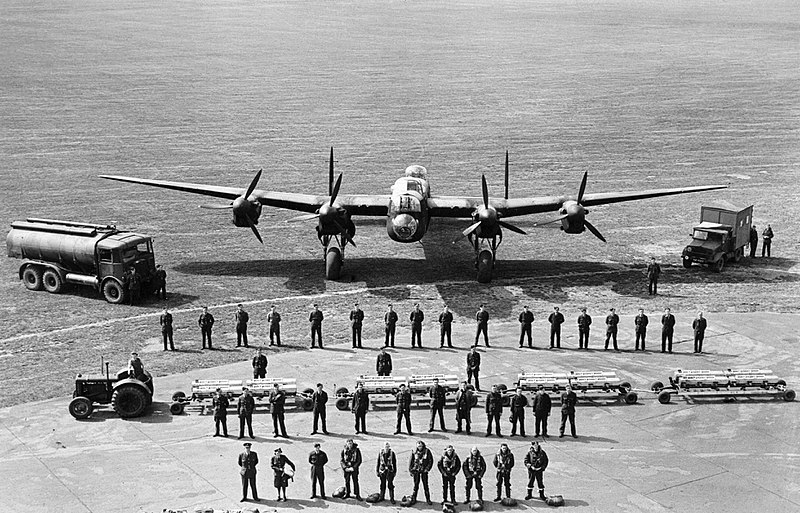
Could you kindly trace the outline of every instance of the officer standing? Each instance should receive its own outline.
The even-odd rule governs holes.
[[[201,328],[202,342],[202,349],[212,349],[212,329],[214,322],[214,318],[212,314],[208,312],[208,308],[204,306],[201,314],[198,320],[198,324]]]
[[[360,309],[359,304],[356,302],[353,309],[350,313],[349,318],[351,322],[352,332],[352,348],[361,348],[362,346],[361,336],[364,317],[364,312]]]
[[[362,457],[361,452],[357,445],[352,439],[348,439],[343,450],[341,452],[340,464],[344,475],[346,493],[343,499],[351,498],[351,481],[352,483],[352,490],[355,495],[355,499],[359,501],[363,500],[360,495],[359,476],[359,468],[362,462]]]
[[[274,345],[281,346],[280,331],[281,314],[277,312],[276,306],[273,305],[267,319],[269,326],[269,332],[270,346]]]
[[[535,417],[535,436],[539,437],[541,432],[543,437],[549,437],[548,432],[548,419],[551,411],[552,403],[550,396],[545,390],[543,384],[538,385],[538,390],[534,398],[532,407]]]
[[[696,319],[694,319],[692,325],[694,333],[694,353],[702,353],[702,347],[704,338],[704,334],[707,327],[707,321],[704,317],[702,311],[699,311]]]
[[[662,353],[667,352],[672,353],[672,348],[674,327],[676,322],[675,318],[671,313],[669,308],[666,308],[664,314],[661,319],[662,329],[662,346],[661,351]]]
[[[240,473],[242,484],[242,497],[240,502],[247,502],[248,486],[252,489],[253,500],[257,502],[259,501],[256,484],[256,480],[258,459],[257,453],[251,450],[252,445],[249,441],[243,444],[244,452],[239,454],[238,459],[238,464],[240,467]]]
[[[289,478],[285,473],[285,468],[288,464],[294,472],[296,469],[294,463],[282,454],[281,448],[276,448],[270,462],[271,467],[274,473],[274,481],[273,483],[278,492],[278,496],[277,501],[287,501],[286,492]],[[281,498],[281,491],[283,491],[283,498]]]
[[[249,315],[243,308],[242,304],[238,304],[235,314],[235,320],[237,339],[237,348],[244,344],[244,347],[248,347],[247,324],[249,321]]]
[[[554,311],[549,315],[548,320],[551,324],[550,337],[550,347],[551,349],[555,347],[560,348],[560,344],[561,326],[565,320],[563,315],[559,311],[559,307],[554,307]]]
[[[478,501],[483,502],[483,496],[482,479],[486,471],[486,465],[485,460],[477,447],[472,447],[469,456],[465,458],[462,466],[462,470],[466,479],[465,488],[465,499],[464,504],[470,503],[471,490],[474,484],[477,491]]]
[[[141,361],[138,356],[138,352],[131,352],[131,357],[129,361],[128,370],[128,377],[131,378],[142,380],[145,378],[143,365]]]
[[[511,488],[510,481],[510,475],[515,463],[513,454],[506,443],[502,443],[499,450],[495,455],[493,464],[497,470],[497,495],[493,502],[499,502],[501,499],[501,492],[504,484],[506,498],[510,498],[510,492]]]
[[[428,475],[433,465],[433,457],[431,451],[426,447],[425,442],[419,440],[415,449],[411,454],[409,464],[409,471],[412,476],[414,485],[411,501],[412,505],[416,503],[419,490],[420,480],[422,482],[427,504],[431,505],[429,485],[428,482]]]
[[[395,334],[396,324],[398,320],[398,315],[393,309],[393,305],[389,303],[388,310],[384,316],[385,326],[385,347],[394,347],[395,343]]]
[[[502,437],[500,425],[500,419],[502,415],[503,407],[503,398],[502,394],[499,390],[497,385],[492,385],[491,392],[487,395],[485,409],[488,421],[487,428],[486,437],[490,436],[492,432],[492,424],[494,423],[498,437]]]
[[[519,316],[520,330],[519,347],[522,348],[524,343],[525,336],[527,336],[528,342],[528,347],[532,349],[532,324],[535,319],[533,312],[530,311],[526,304]]]
[[[481,304],[476,314],[476,321],[477,325],[474,345],[477,346],[479,338],[481,333],[483,333],[485,346],[490,348],[488,338],[488,329],[489,313],[485,309],[483,304]]]
[[[419,303],[416,303],[413,310],[410,315],[411,327],[411,344],[412,348],[415,347],[415,341],[421,349],[422,345],[422,327],[424,319],[424,312],[420,308]]]
[[[392,359],[390,354],[386,352],[385,347],[382,347],[377,357],[376,366],[376,371],[378,376],[390,376],[392,369]]]
[[[397,471],[396,455],[392,449],[389,442],[386,442],[383,449],[379,452],[376,467],[376,473],[380,481],[380,495],[377,502],[381,502],[385,500],[385,493],[388,486],[390,500],[391,504],[395,504],[394,489],[394,481]]]
[[[223,436],[228,438],[227,427],[227,409],[229,406],[229,401],[225,394],[223,394],[221,388],[217,388],[212,402],[213,416],[215,423],[215,437]],[[220,427],[222,425],[223,435],[220,435]]]
[[[256,355],[252,358],[253,375],[254,379],[262,379],[266,377],[266,373],[268,364],[268,360],[266,356],[262,354],[262,350],[263,349],[259,348]]]
[[[635,326],[635,350],[640,350],[640,340],[641,342],[641,350],[645,352],[645,343],[647,328],[649,321],[648,316],[644,314],[644,309],[640,307],[638,315],[634,318]]]
[[[355,433],[358,434],[360,433],[367,434],[366,421],[366,416],[369,406],[369,394],[363,387],[363,383],[359,383],[357,386],[353,396],[351,410],[355,417]]]
[[[317,434],[318,430],[318,421],[321,420],[322,428],[322,432],[327,435],[328,433],[326,425],[326,406],[328,399],[328,394],[323,389],[323,383],[317,383],[316,388],[311,398],[312,402],[313,418],[313,429],[311,434]],[[324,494],[324,487],[323,489],[323,496]]]
[[[474,345],[467,355],[467,382],[471,383],[474,376],[475,381],[475,390],[480,391],[479,376],[481,361],[481,357]]]
[[[402,420],[404,417],[408,434],[409,435],[413,435],[410,418],[411,396],[410,392],[404,383],[401,383],[399,390],[395,395],[396,401],[396,429],[394,434],[400,434]]]
[[[528,399],[522,392],[521,388],[517,386],[516,392],[511,398],[510,405],[512,430],[511,437],[516,436],[517,429],[517,425],[519,425],[519,433],[521,437],[525,437],[525,408],[528,404]]]
[[[135,267],[130,267],[129,284],[129,295],[130,305],[132,305],[139,302],[140,297],[141,293],[141,277],[137,273]]]
[[[615,351],[618,351],[617,338],[618,331],[619,317],[616,313],[614,308],[611,308],[609,313],[606,318],[606,322],[607,328],[604,350],[608,350],[610,340],[613,339],[613,346]]]
[[[325,478],[324,467],[328,462],[328,456],[321,448],[321,443],[314,443],[314,450],[309,454],[308,461],[311,466],[311,481],[312,493],[310,497],[312,499],[317,498],[317,484],[319,484],[320,495],[321,499],[325,500],[327,499],[325,491]]]
[[[239,398],[237,404],[237,412],[239,419],[239,425],[240,429],[238,438],[242,439],[244,436],[245,423],[246,425],[251,439],[255,438],[253,433],[252,424],[252,416],[255,409],[255,402],[248,388],[244,387],[243,389],[243,393]]]
[[[543,477],[543,473],[547,467],[549,462],[547,455],[537,441],[532,441],[530,451],[525,455],[524,463],[528,471],[528,488],[525,500],[530,500],[533,495],[534,483],[538,484],[539,492],[539,498],[543,501],[547,499],[544,493]]]
[[[771,241],[774,236],[774,234],[770,224],[768,224],[766,229],[762,233],[762,257],[766,256],[771,258]]]
[[[313,306],[314,310],[309,314],[309,321],[311,325],[311,344],[310,348],[315,348],[315,340],[319,340],[319,348],[323,348],[322,335],[322,324],[324,317],[323,313],[319,309],[316,303]]]
[[[161,265],[157,265],[155,275],[155,294],[157,298],[166,299],[167,295],[166,290],[166,280],[167,274]]]
[[[169,341],[169,348],[173,351],[175,350],[173,340],[173,317],[168,308],[164,308],[163,313],[160,317],[160,322],[163,341],[164,351],[167,351],[167,344]]]
[[[448,445],[440,458],[437,466],[442,476],[443,490],[443,495],[442,504],[448,502],[448,488],[450,499],[454,504],[456,503],[455,492],[455,480],[461,468],[461,462],[452,445]]]
[[[430,400],[430,420],[428,433],[433,431],[435,417],[438,414],[440,422],[440,427],[443,432],[447,432],[443,414],[444,405],[445,405],[446,392],[445,388],[440,385],[438,378],[434,378],[434,383],[429,389],[428,393]]]
[[[451,337],[451,327],[453,320],[453,315],[450,311],[447,305],[444,305],[444,310],[439,316],[438,321],[440,325],[440,348],[443,348],[445,343],[445,336],[447,339],[448,347],[453,348]]]
[[[578,316],[577,321],[579,332],[579,349],[588,349],[589,338],[590,334],[590,327],[592,323],[592,317],[587,313],[587,309],[585,307],[581,309],[581,314]]]
[[[647,267],[646,273],[648,280],[648,291],[649,295],[657,295],[657,285],[661,272],[660,265],[656,261],[655,257],[651,257],[651,260]]]
[[[575,423],[575,407],[577,403],[577,396],[570,385],[566,385],[566,391],[561,394],[561,413],[560,438],[563,438],[567,420],[569,420],[571,429],[571,433],[574,438],[577,438]]]
[[[473,395],[472,391],[468,389],[466,382],[462,382],[459,389],[456,393],[455,399],[456,417],[457,426],[456,433],[462,433],[462,422],[466,422],[466,431],[467,435],[471,435],[471,409],[473,405]]]
[[[285,426],[285,407],[286,395],[284,391],[280,389],[279,384],[275,383],[273,386],[273,390],[270,394],[270,412],[272,416],[274,430],[273,433],[273,437],[277,438],[279,435],[279,427],[280,429],[280,435],[284,438],[288,438]]]
[[[756,257],[756,251],[758,244],[758,240],[759,238],[757,228],[755,225],[752,225],[750,229],[749,235],[750,255],[751,259]]]

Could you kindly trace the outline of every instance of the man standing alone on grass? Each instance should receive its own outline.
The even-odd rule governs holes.
[[[324,315],[319,309],[316,303],[313,306],[314,310],[309,314],[309,321],[311,325],[311,348],[315,348],[315,340],[319,340],[319,348],[323,348],[322,335],[322,323],[324,319]]]
[[[267,319],[269,326],[269,332],[270,346],[277,344],[277,346],[281,346],[280,331],[281,314],[277,312],[276,306],[273,305]]]
[[[209,312],[207,307],[203,307],[202,312],[198,320],[198,324],[201,328],[202,342],[202,348],[212,350],[212,329],[214,322],[214,316]]]
[[[364,312],[360,308],[358,303],[356,302],[353,309],[350,313],[349,318],[351,322],[352,334],[352,348],[361,348],[362,346],[361,336],[364,317]]]
[[[173,317],[167,308],[164,308],[163,313],[160,317],[160,322],[163,341],[164,351],[167,351],[167,344],[169,341],[169,347],[171,351],[175,351],[173,340]]]
[[[535,319],[534,314],[529,309],[526,304],[519,316],[520,329],[519,348],[523,347],[525,337],[527,336],[528,342],[528,347],[532,349],[532,324]]]
[[[651,257],[651,260],[647,267],[646,273],[648,280],[648,291],[649,295],[657,295],[657,286],[661,271],[660,265],[656,261],[655,257]]]
[[[489,313],[485,309],[483,304],[481,304],[476,314],[476,324],[477,322],[475,341],[474,345],[477,346],[479,338],[482,332],[484,338],[485,346],[489,348],[488,333],[488,329]]]

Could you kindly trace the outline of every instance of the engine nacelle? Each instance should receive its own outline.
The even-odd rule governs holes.
[[[588,212],[582,205],[574,201],[567,201],[562,206],[559,213],[568,216],[561,220],[562,225],[561,228],[564,232],[572,234],[579,234],[585,232],[585,217]]]
[[[232,210],[232,221],[235,226],[240,227],[250,227],[250,221],[253,225],[258,224],[258,220],[261,214],[262,206],[259,201],[249,201],[242,197],[240,197],[234,200]]]

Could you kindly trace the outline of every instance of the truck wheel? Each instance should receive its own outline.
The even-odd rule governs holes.
[[[80,396],[73,399],[69,404],[69,412],[75,419],[82,420],[88,418],[91,414],[93,410],[93,406],[91,400],[82,396]]]
[[[720,258],[718,261],[712,264],[712,270],[717,273],[721,272],[724,268],[725,264],[725,262],[724,258]]]
[[[740,249],[735,250],[734,254],[733,259],[732,259],[734,263],[738,263],[743,257],[744,255],[744,249],[742,248],[738,248]]]
[[[634,392],[628,392],[624,397],[626,405],[627,404],[634,404],[636,403],[638,399],[638,395]]]
[[[24,284],[27,289],[35,291],[39,291],[43,289],[43,271],[39,266],[27,265],[23,271],[22,278]]]
[[[330,248],[326,254],[326,279],[331,280],[338,280],[340,276],[342,264],[342,259],[340,250],[337,248]]]
[[[658,401],[662,404],[668,404],[670,401],[671,397],[671,393],[667,390],[662,390],[658,395]]]
[[[682,259],[682,263],[685,269],[686,267],[687,269],[691,267],[693,262],[692,262],[691,258],[685,257]]]
[[[122,304],[125,298],[125,294],[123,288],[121,284],[114,280],[107,280],[103,285],[103,294],[105,299],[110,303],[115,304]]]
[[[491,283],[493,266],[492,258],[492,254],[489,250],[484,250],[479,253],[477,264],[477,281],[480,283]]]
[[[125,418],[129,418],[141,416],[144,412],[147,406],[147,394],[141,387],[134,385],[122,385],[113,392],[111,402],[113,408],[120,417]]]
[[[339,397],[336,401],[335,405],[338,410],[343,411],[347,411],[349,407],[349,402],[348,398],[344,397]]]
[[[63,287],[63,282],[58,272],[52,269],[48,269],[44,271],[42,277],[42,281],[44,289],[48,292],[54,294],[60,293]]]
[[[179,415],[183,413],[184,411],[184,404],[180,402],[173,402],[170,406],[170,413],[173,415]]]

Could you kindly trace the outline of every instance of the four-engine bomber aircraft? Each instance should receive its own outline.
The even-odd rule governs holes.
[[[421,241],[433,217],[472,218],[472,224],[462,232],[474,248],[478,282],[491,282],[497,248],[502,241],[502,228],[525,235],[524,231],[502,219],[531,214],[558,211],[558,217],[540,224],[561,221],[561,229],[566,233],[577,234],[588,230],[605,243],[605,237],[585,218],[589,212],[585,207],[649,198],[726,188],[725,184],[627,192],[585,194],[588,173],[584,173],[577,196],[551,196],[508,199],[508,152],[505,161],[505,198],[489,198],[486,180],[482,175],[482,198],[433,196],[425,167],[411,164],[392,186],[390,195],[339,195],[342,175],[333,183],[333,148],[331,148],[329,167],[329,196],[255,190],[262,171],[257,172],[248,189],[107,175],[102,178],[158,187],[230,200],[231,204],[202,206],[206,208],[232,209],[233,224],[238,227],[249,227],[263,245],[262,239],[256,227],[263,205],[308,213],[289,221],[317,220],[316,233],[323,246],[327,279],[339,279],[346,244],[356,245],[353,239],[356,229],[352,216],[385,216],[388,236],[394,241],[405,243]]]

